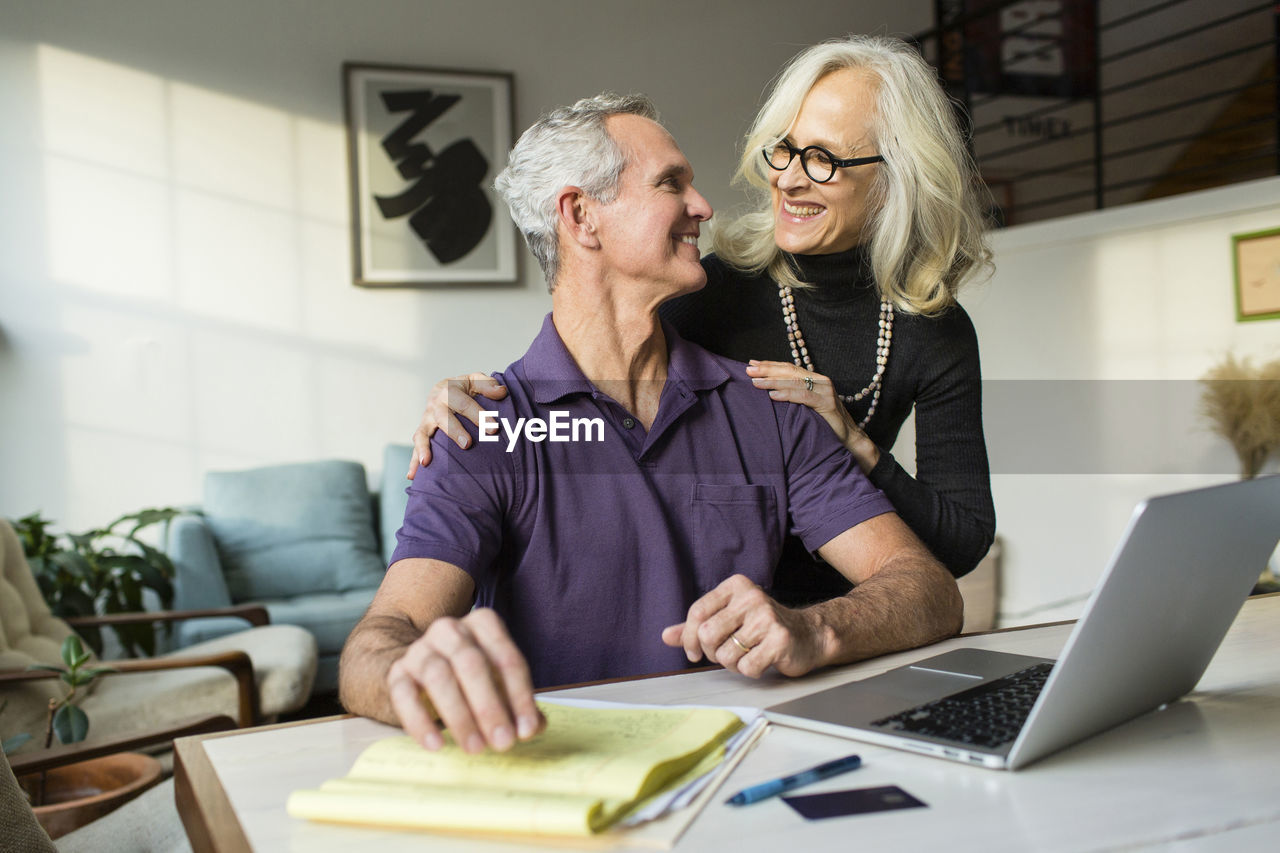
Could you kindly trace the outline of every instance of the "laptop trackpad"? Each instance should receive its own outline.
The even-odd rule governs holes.
[[[903,667],[866,679],[823,691],[772,707],[770,711],[843,725],[864,724],[981,683],[982,679],[935,671]]]
[[[951,695],[1012,673],[1042,660],[1024,656],[971,648],[962,648],[897,668],[862,682],[868,693],[866,704],[859,700],[858,709],[859,716],[870,721]],[[875,716],[863,717],[863,710]]]
[[[892,701],[897,707],[885,713],[913,707],[982,684],[984,677],[952,672],[918,666],[907,666],[892,670],[865,682],[870,701],[873,695],[876,706]],[[859,709],[865,706],[860,700]]]
[[[894,669],[873,677],[822,691],[770,708],[774,712],[844,725],[863,725],[908,709],[967,689],[1045,660],[1026,656],[971,648],[961,648]]]

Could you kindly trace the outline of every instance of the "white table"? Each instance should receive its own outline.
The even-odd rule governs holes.
[[[945,853],[1042,850],[1106,850],[1147,846],[1181,850],[1280,850],[1280,594],[1248,601],[1196,690],[1185,699],[1014,772],[989,770],[774,725],[727,780],[724,793],[852,752],[863,755],[863,769],[804,789],[809,793],[894,784],[925,802],[929,807],[809,822],[778,799],[735,810],[716,797],[678,842],[677,851],[936,850]],[[177,742],[178,807],[195,850],[336,851],[365,850],[512,851],[519,845],[463,838],[322,825],[288,818],[283,808],[289,792],[344,775],[364,746],[397,730],[364,719],[340,718],[185,739]],[[1066,623],[956,638],[937,645],[795,679],[774,677],[755,682],[720,669],[577,688],[556,694],[620,701],[766,706],[963,645],[1056,657],[1072,627]]]

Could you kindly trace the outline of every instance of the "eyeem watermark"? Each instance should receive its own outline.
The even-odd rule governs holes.
[[[496,411],[482,410],[479,417],[479,442],[500,442],[501,436],[493,429],[500,425],[507,438],[506,452],[512,452],[516,442],[522,435],[526,440],[537,443],[547,440],[554,442],[604,441],[604,422],[602,418],[571,418],[567,411],[551,411],[549,419],[519,417],[514,423],[499,416]]]

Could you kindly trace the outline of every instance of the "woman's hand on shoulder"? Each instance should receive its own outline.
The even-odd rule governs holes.
[[[772,399],[805,405],[817,412],[829,425],[838,439],[854,456],[865,474],[879,461],[879,450],[874,443],[857,424],[837,396],[832,382],[828,377],[787,362],[751,360],[748,364],[747,373],[756,387],[766,389]]]
[[[478,427],[481,408],[474,398],[477,394],[493,400],[503,399],[507,393],[507,388],[485,373],[471,373],[442,380],[434,385],[421,421],[412,438],[414,448],[406,478],[413,480],[418,468],[428,466],[431,460],[430,441],[437,429],[443,428],[448,436],[461,448],[466,449],[470,443],[469,435],[463,426],[460,418],[465,417]]]

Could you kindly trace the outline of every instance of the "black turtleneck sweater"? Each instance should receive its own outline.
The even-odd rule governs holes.
[[[994,537],[995,519],[982,423],[980,369],[976,334],[967,313],[957,303],[936,318],[895,312],[891,350],[882,382],[881,398],[865,431],[881,450],[880,460],[868,477],[891,499],[904,521],[957,577],[969,572],[984,556]],[[794,290],[795,311],[816,371],[831,378],[838,392],[850,396],[863,388],[874,374],[879,299],[863,249],[829,255],[797,256],[801,279],[815,287]],[[728,358],[792,361],[776,283],[765,274],[748,277],[711,255],[702,260],[708,276],[706,288],[663,305],[662,314],[683,337]],[[783,603],[800,604],[839,595],[850,587],[832,568],[815,561],[795,539],[785,548],[772,593]],[[909,476],[889,452],[914,405],[917,477]],[[864,418],[869,398],[849,405],[855,422]]]

